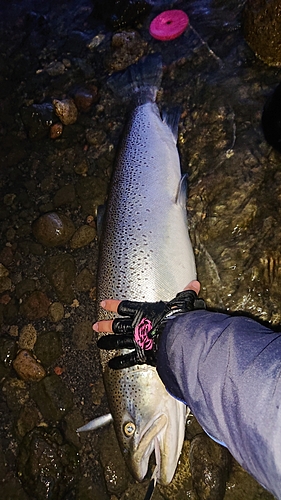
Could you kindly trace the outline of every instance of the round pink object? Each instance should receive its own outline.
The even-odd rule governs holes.
[[[153,19],[150,25],[150,34],[156,39],[164,41],[172,40],[178,37],[183,34],[187,27],[189,22],[189,18],[185,12],[181,10],[169,10],[163,12]]]

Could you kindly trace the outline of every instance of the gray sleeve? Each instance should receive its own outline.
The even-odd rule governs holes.
[[[200,310],[191,312],[168,321],[161,338],[158,354],[157,370],[168,391],[175,397],[185,402],[190,408],[203,428],[217,440],[223,442],[237,461],[263,485],[277,497],[281,497],[281,335],[246,317],[240,316],[232,316]]]

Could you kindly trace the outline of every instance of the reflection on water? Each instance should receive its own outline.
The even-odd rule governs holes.
[[[75,429],[91,418],[108,412],[101,382],[98,357],[91,335],[91,323],[95,318],[95,277],[98,247],[95,229],[96,207],[104,202],[112,169],[112,162],[125,118],[125,106],[114,98],[104,84],[113,63],[127,66],[129,60],[140,57],[140,51],[161,51],[166,71],[158,104],[181,104],[182,112],[179,133],[179,146],[183,170],[189,173],[189,194],[188,205],[191,235],[195,250],[202,293],[210,307],[229,310],[242,310],[275,324],[280,324],[280,155],[265,142],[261,126],[262,109],[268,96],[280,81],[280,71],[257,60],[244,41],[241,30],[241,10],[245,0],[193,0],[176,2],[176,6],[185,10],[190,17],[190,27],[182,37],[167,44],[151,39],[148,30],[149,22],[161,9],[158,1],[154,11],[137,28],[143,44],[124,34],[119,37],[120,46],[111,47],[112,32],[91,16],[92,6],[90,0],[51,2],[30,1],[23,4],[15,1],[2,7],[1,29],[4,34],[0,43],[1,147],[1,168],[0,313],[2,332],[0,339],[2,400],[0,410],[2,447],[7,465],[0,463],[0,469],[7,498],[46,498],[45,486],[55,484],[53,498],[87,498],[86,493],[92,491],[92,498],[103,499],[115,494],[119,499],[125,490],[137,492],[135,498],[143,498],[147,485],[135,486],[130,479],[114,442],[106,455],[107,430],[78,440]],[[39,339],[43,333],[53,332],[63,340],[63,350],[46,357],[46,345],[39,350],[29,346],[33,363],[41,361],[48,374],[42,383],[19,379],[9,362],[16,357],[22,328],[31,323]],[[31,224],[46,212],[54,212],[71,219],[77,233],[61,246],[44,245],[34,237]],[[175,482],[168,488],[156,492],[159,498],[216,498],[198,481],[196,493],[189,475],[189,445],[187,441]],[[225,500],[272,498],[234,463],[226,489]],[[64,126],[61,136],[50,135],[50,125],[57,125],[59,121],[52,108],[53,99],[72,99],[77,105],[77,92],[84,92],[84,108],[79,107],[77,122]],[[35,452],[39,444],[45,457],[58,456],[60,447],[64,447],[63,457],[58,458],[59,472],[47,474],[48,459],[42,467],[42,481],[34,490],[35,478],[26,466],[28,459],[36,461],[35,472],[40,469],[40,460]],[[112,478],[105,476],[109,493],[102,478],[107,467],[118,478],[112,486]],[[75,462],[73,448],[79,454],[80,466]],[[90,95],[95,96],[88,107],[85,103]],[[100,448],[103,452],[102,467],[100,463]],[[190,437],[201,432],[197,427]]]

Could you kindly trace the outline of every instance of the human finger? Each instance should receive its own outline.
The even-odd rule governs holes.
[[[104,309],[108,311],[115,312],[117,312],[117,309],[121,301],[120,300],[112,299],[106,299],[102,301],[101,300],[100,306]]]
[[[200,291],[200,284],[198,280],[193,280],[183,289],[186,290],[191,290],[196,291],[194,292],[198,295]]]
[[[94,331],[99,332],[108,333],[113,332],[112,326],[113,320],[101,320],[101,321],[94,323],[92,327]]]

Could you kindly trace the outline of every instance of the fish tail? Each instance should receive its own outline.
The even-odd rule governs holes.
[[[130,66],[124,71],[113,74],[108,80],[108,85],[111,90],[120,97],[128,99],[136,98],[139,104],[150,100],[154,102],[156,98],[157,91],[160,86],[162,78],[162,60],[160,54],[151,54],[141,59],[136,63]]]

